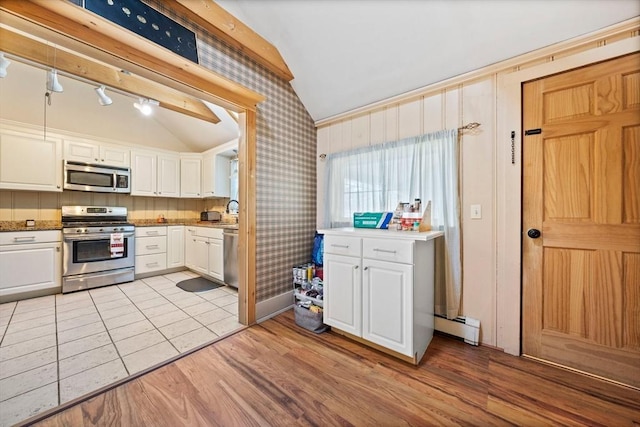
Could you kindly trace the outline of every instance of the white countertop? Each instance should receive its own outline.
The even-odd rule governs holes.
[[[336,235],[360,237],[387,238],[392,239],[402,239],[418,241],[428,241],[444,235],[444,232],[440,231],[419,232],[417,231],[402,231],[387,229],[378,229],[360,228],[347,227],[343,228],[319,229],[317,233],[328,235]]]

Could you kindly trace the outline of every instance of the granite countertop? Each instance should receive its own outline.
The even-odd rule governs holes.
[[[157,222],[157,220],[131,220],[130,222],[134,224],[137,227],[159,226],[168,225],[175,225],[194,226],[215,228],[238,229],[238,223],[218,222],[201,221],[198,219],[166,219],[165,222]]]
[[[60,221],[44,220],[35,220],[35,226],[31,227],[26,227],[26,221],[0,221],[0,232],[25,231],[35,231],[58,230],[62,230],[62,225]]]
[[[159,223],[155,220],[131,220],[129,221],[137,227],[176,225],[195,226],[228,229],[238,229],[238,223],[200,221],[199,219],[167,219],[165,222]],[[31,227],[26,227],[26,221],[0,221],[0,232],[25,231],[35,231],[58,230],[62,230],[62,224],[60,221],[42,220],[35,220],[35,226]]]

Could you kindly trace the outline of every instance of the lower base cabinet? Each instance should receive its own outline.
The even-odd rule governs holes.
[[[185,239],[185,265],[189,268],[204,275],[209,276],[220,281],[224,281],[224,270],[223,229],[204,227],[187,227]]]
[[[153,226],[151,227],[137,227],[135,233],[136,237],[135,254],[135,273],[140,274],[149,273],[167,269],[167,226]]]
[[[418,363],[424,354],[433,336],[434,324],[434,266],[435,250],[434,239],[442,236],[442,232],[419,233],[415,232],[396,232],[384,230],[361,230],[349,228],[341,229],[318,230],[325,235],[324,248],[324,323],[361,341],[386,350],[390,353],[413,363]]]
[[[61,238],[61,231],[48,231],[10,232],[0,233],[0,303],[17,299],[19,295],[37,292],[57,293],[61,291],[62,261]]]

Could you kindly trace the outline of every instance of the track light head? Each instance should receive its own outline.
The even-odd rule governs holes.
[[[100,85],[102,86],[95,88],[95,90],[98,96],[98,101],[100,105],[105,106],[111,105],[113,103],[112,99],[105,94],[105,89],[106,89],[104,85]]]
[[[63,92],[63,88],[61,84],[59,83],[58,78],[57,70],[53,69],[48,72],[47,77],[47,89],[50,91],[55,92],[59,92],[59,93]]]
[[[0,78],[3,78],[7,76],[7,69],[11,62],[9,59],[5,58],[4,53],[5,52],[0,52]]]
[[[140,111],[143,115],[147,116],[151,115],[153,111],[152,106],[153,105],[157,106],[159,103],[158,101],[141,98],[140,97],[138,102],[134,103],[134,107]]]

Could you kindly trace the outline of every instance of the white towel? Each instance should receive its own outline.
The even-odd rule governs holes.
[[[123,233],[112,233],[110,236],[110,250],[112,258],[119,257],[124,257],[124,238]]]

